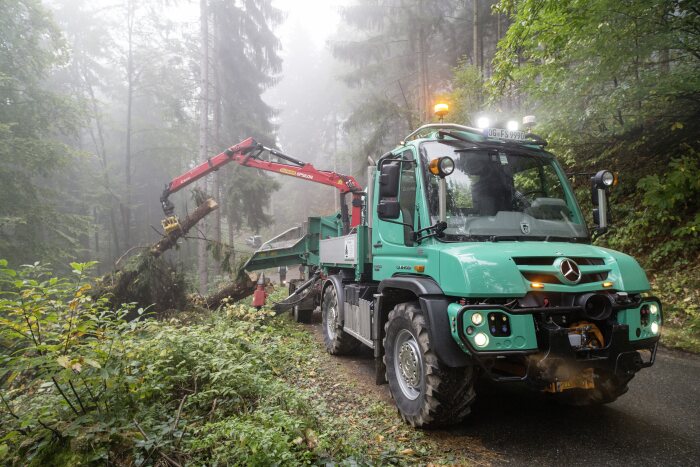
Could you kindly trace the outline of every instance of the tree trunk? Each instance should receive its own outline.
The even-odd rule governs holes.
[[[232,302],[236,301],[251,295],[255,291],[256,283],[242,270],[235,281],[216,292],[206,297],[205,302],[207,308],[216,308],[220,306],[225,298],[227,298]]]
[[[133,91],[134,79],[133,48],[134,8],[133,0],[127,1],[127,45],[128,49],[127,56],[127,104],[126,127],[125,160],[125,204],[123,208],[123,223],[125,247],[130,247],[130,241],[131,219],[130,213],[131,203],[131,191],[132,185],[131,170],[132,156],[131,152],[132,124]]]
[[[219,65],[219,58],[220,52],[219,48],[220,32],[218,23],[214,21],[214,30],[213,57],[212,66],[214,82],[214,94],[212,102],[213,107],[213,120],[212,124],[214,133],[213,140],[214,145],[217,150],[222,147],[221,137],[220,133],[222,124],[221,105],[221,85]],[[219,247],[222,243],[221,210],[217,210],[214,214],[214,240]],[[216,200],[221,199],[221,178],[218,171],[213,174],[214,182],[213,194]],[[221,275],[220,261],[214,261],[214,275]]]
[[[425,71],[426,61],[425,57],[426,53],[425,47],[426,37],[422,25],[419,29],[419,34],[418,38],[419,44],[419,104],[418,108],[421,122],[421,124],[428,122],[428,104],[427,106],[428,98],[427,93],[426,70]]]
[[[479,4],[478,0],[473,0],[473,63],[477,68],[481,69],[481,64],[479,58],[480,58],[479,43]]]
[[[112,243],[111,244],[110,260],[114,261],[121,250],[119,242],[119,235],[116,218],[114,210],[114,202],[119,200],[112,190],[110,181],[104,134],[98,103],[90,77],[89,72],[86,70],[81,72],[90,101],[92,110],[92,119],[95,121],[96,137],[90,125],[89,130],[96,152],[100,157],[100,161],[103,174],[104,187],[109,194],[109,210],[110,230]]]
[[[208,22],[209,18],[208,7],[208,0],[200,0],[200,30],[201,52],[200,75],[200,114],[199,137],[199,159],[206,162],[208,155],[209,92],[209,31]],[[208,269],[207,260],[208,253],[206,241],[200,239],[198,247],[198,273],[200,294],[205,295],[208,284]],[[207,189],[206,176],[200,183],[201,190],[206,193]],[[206,222],[202,227],[202,231],[206,231]]]

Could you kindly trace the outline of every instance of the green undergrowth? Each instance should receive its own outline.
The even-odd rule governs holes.
[[[328,355],[308,327],[293,322],[289,315],[277,316],[268,308],[256,311],[247,300],[225,305],[215,312],[191,311],[160,319],[146,319],[147,311],[128,304],[113,310],[108,299],[95,300],[87,273],[91,265],[72,263],[73,277],[58,278],[38,264],[12,270],[0,261],[0,465],[136,465],[346,465],[434,463],[481,463],[490,453],[471,437],[453,437],[415,430],[402,422],[393,405],[366,374],[353,374],[341,360]],[[270,298],[272,302],[282,299],[286,291],[278,288]],[[126,321],[135,314],[140,319]]]
[[[166,321],[151,319],[127,322],[122,319],[132,307],[112,311],[106,301],[96,301],[87,293],[91,285],[83,273],[87,265],[73,264],[75,277],[59,280],[38,265],[11,271],[4,262],[0,264],[0,317],[0,345],[2,364],[0,375],[0,463],[12,465],[85,465],[96,464],[137,465],[293,465],[332,462],[365,462],[361,439],[342,428],[342,422],[323,416],[324,407],[309,389],[298,388],[293,382],[308,363],[312,337],[303,334],[285,317],[272,318],[270,309],[256,310],[244,304],[228,304],[220,311],[206,314],[184,313]]]
[[[700,353],[700,263],[656,272],[649,273],[649,278],[652,284],[652,293],[661,299],[664,308],[664,323],[661,341],[665,346]]]

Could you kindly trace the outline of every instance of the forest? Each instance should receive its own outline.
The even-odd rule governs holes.
[[[170,180],[248,137],[315,166],[364,179],[369,157],[376,160],[422,124],[438,122],[432,106],[445,101],[451,108],[444,120],[474,127],[480,116],[508,119],[536,115],[536,130],[563,164],[590,223],[590,175],[604,168],[616,172],[620,183],[610,192],[611,229],[593,243],[635,256],[664,306],[663,346],[700,352],[700,4],[685,0],[335,0],[322,7],[304,0],[201,0],[197,2],[164,2],[157,0],[0,0],[0,398],[0,463],[10,465],[245,465],[349,463],[485,463],[476,449],[461,457],[427,457],[434,447],[428,434],[398,427],[399,441],[385,440],[397,417],[384,403],[371,402],[366,418],[350,419],[344,406],[318,400],[313,394],[331,394],[330,384],[308,376],[319,363],[315,339],[267,306],[256,311],[249,300],[206,302],[219,289],[241,280],[240,268],[256,247],[248,240],[258,235],[265,241],[313,216],[334,214],[339,207],[332,189],[232,164],[172,197],[177,212],[191,214],[211,197],[219,207],[195,226],[171,250],[143,266],[144,255],[164,236],[160,195]],[[119,274],[138,269],[140,275],[124,297],[102,293]],[[287,296],[280,287],[272,295],[278,300]]]

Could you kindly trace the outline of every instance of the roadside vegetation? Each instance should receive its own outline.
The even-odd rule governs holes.
[[[194,311],[148,320],[148,310],[109,309],[104,301],[90,297],[91,283],[86,274],[90,264],[72,263],[73,277],[60,279],[38,263],[15,270],[0,262],[0,280],[5,291],[0,297],[0,396],[0,463],[12,465],[84,465],[108,463],[114,465],[299,465],[331,462],[369,464],[431,462],[483,462],[492,454],[467,438],[446,449],[443,441],[404,425],[392,405],[357,385],[322,348],[308,328],[296,324],[287,316],[277,316],[269,309],[256,310],[243,303],[225,304],[218,312]],[[125,322],[123,316],[136,310],[143,319]],[[279,288],[270,299],[282,299],[285,292]]]

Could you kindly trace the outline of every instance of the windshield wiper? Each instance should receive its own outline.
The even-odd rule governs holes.
[[[483,241],[490,241],[491,236],[487,235],[482,235],[460,234],[446,234],[442,241],[449,242],[460,242]]]
[[[493,235],[489,237],[489,241],[495,242],[504,241],[534,241],[557,242],[567,242],[576,243],[586,238],[576,237],[555,236],[549,235],[545,236],[515,235]]]

